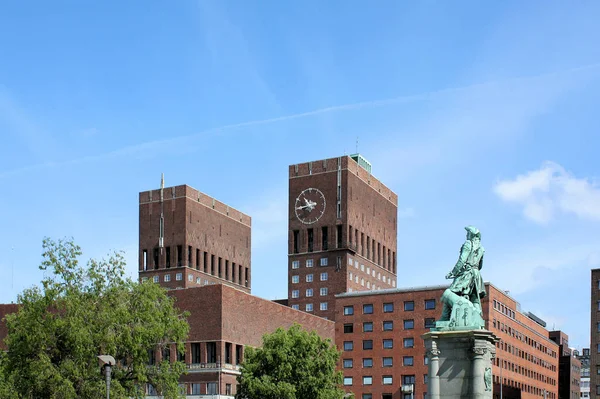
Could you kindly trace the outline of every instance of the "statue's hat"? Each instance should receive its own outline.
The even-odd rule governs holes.
[[[472,235],[475,236],[480,235],[480,232],[476,227],[472,226],[468,226],[464,229]]]

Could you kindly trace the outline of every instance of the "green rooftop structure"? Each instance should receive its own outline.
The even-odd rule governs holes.
[[[370,173],[372,172],[372,167],[371,163],[358,153],[354,154],[349,155],[353,160],[357,162],[359,166],[360,166],[366,170]]]

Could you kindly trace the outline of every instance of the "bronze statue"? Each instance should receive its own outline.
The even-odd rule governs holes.
[[[453,279],[452,283],[442,296],[443,309],[440,321],[450,323],[440,324],[439,327],[472,327],[483,328],[481,300],[486,294],[484,283],[480,273],[483,263],[483,256],[485,251],[481,244],[481,233],[476,227],[470,226],[465,227],[467,234],[467,239],[461,247],[459,258],[451,272],[446,275],[446,279]],[[461,312],[452,312],[454,305],[459,305]],[[477,313],[477,317],[472,313]]]

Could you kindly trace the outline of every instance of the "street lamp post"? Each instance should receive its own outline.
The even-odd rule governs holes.
[[[110,388],[111,372],[112,368],[116,363],[114,357],[107,355],[98,355],[99,363],[101,368],[101,372],[105,375],[106,385],[106,399],[110,399]]]

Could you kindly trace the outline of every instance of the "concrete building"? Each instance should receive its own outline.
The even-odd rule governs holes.
[[[590,321],[590,394],[592,398],[600,398],[600,269],[591,269],[591,298]]]
[[[344,388],[358,399],[409,399],[411,394],[402,388],[414,384],[414,398],[427,398],[427,360],[422,336],[440,316],[442,309],[439,298],[447,286],[416,288],[347,293],[336,296],[336,344],[342,352],[340,366],[344,375]],[[500,398],[500,388],[502,384],[502,399],[544,397],[551,399],[558,399],[558,345],[549,339],[549,333],[539,321],[532,318],[530,314],[522,312],[514,299],[493,285],[486,282],[487,297],[482,304],[487,328],[501,339],[497,346],[493,370],[494,380],[494,398]]]
[[[557,343],[559,346],[559,399],[576,399],[580,397],[581,362],[577,358],[569,347],[568,339],[568,335],[561,331],[550,331],[550,339]]]
[[[289,165],[288,300],[291,307],[331,319],[335,318],[334,295],[346,292],[391,288],[396,286],[397,195],[371,174],[371,165],[359,154]]]
[[[581,365],[580,393],[580,397],[583,399],[590,399],[590,348],[584,348],[581,353],[574,351],[575,357],[580,361]]]

